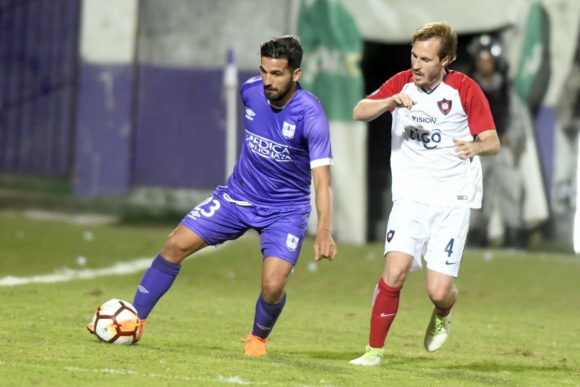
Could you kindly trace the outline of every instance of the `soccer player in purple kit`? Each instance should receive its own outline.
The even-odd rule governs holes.
[[[142,321],[136,340],[141,338],[146,320],[155,305],[171,286],[180,270],[183,259],[208,246],[239,238],[249,229],[255,229],[259,234],[263,258],[261,291],[256,304],[253,329],[245,341],[244,354],[251,356],[266,356],[266,342],[286,302],[285,284],[297,261],[305,235],[310,211],[311,180],[314,184],[318,226],[314,247],[314,259],[334,259],[337,253],[336,245],[331,235],[331,187],[330,169],[332,155],[328,121],[322,106],[314,95],[301,88],[298,82],[301,74],[300,68],[303,52],[299,39],[293,36],[275,37],[261,45],[261,77],[250,78],[241,88],[245,117],[245,136],[240,157],[226,186],[219,186],[211,196],[193,209],[169,236],[160,252],[142,278],[133,302]]]

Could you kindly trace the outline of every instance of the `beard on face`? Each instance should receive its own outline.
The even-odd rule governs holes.
[[[421,87],[422,88],[430,86],[438,76],[431,74],[423,72],[418,73],[420,74],[413,73],[414,76],[419,76],[419,79],[413,79],[414,82],[417,87]]]
[[[420,81],[424,80],[424,75],[421,73],[419,73],[413,72],[413,80],[415,83],[422,82]],[[419,77],[419,79],[416,78]]]
[[[278,89],[264,87],[264,89],[265,95],[268,100],[272,102],[276,102],[281,100],[287,95],[291,88],[290,85],[286,85],[286,88],[281,91]],[[268,91],[272,92],[276,92],[277,91],[279,93],[272,95],[274,96],[269,96]]]

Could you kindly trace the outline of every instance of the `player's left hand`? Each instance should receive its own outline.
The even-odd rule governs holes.
[[[324,258],[332,260],[336,257],[337,251],[336,244],[333,239],[330,233],[325,232],[321,233],[318,233],[314,244],[314,255],[316,262]]]
[[[453,141],[457,147],[456,149],[456,153],[460,159],[465,160],[469,159],[481,153],[481,145],[477,142],[473,142],[461,141],[453,137]]]

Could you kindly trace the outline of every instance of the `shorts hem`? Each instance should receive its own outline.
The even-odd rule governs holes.
[[[294,262],[292,259],[285,257],[277,255],[267,254],[269,255],[263,254],[263,256],[262,260],[266,259],[268,257],[272,257],[280,259],[285,261],[293,265],[294,266],[296,266],[298,261],[298,257]]]
[[[447,275],[451,277],[456,278],[458,277],[458,272],[456,273],[445,272],[445,271],[434,269],[436,268],[432,268],[427,265],[427,269],[434,271],[441,274]]]
[[[193,226],[192,224],[181,221],[180,223],[198,235],[208,246],[212,246],[216,244],[218,243],[216,242],[210,242],[207,237],[207,236],[194,227]]]

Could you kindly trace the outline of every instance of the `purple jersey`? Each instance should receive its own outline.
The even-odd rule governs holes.
[[[248,80],[240,89],[245,113],[245,136],[241,154],[227,185],[234,199],[265,207],[286,207],[293,206],[306,207],[310,205],[311,168],[333,164],[328,121],[322,106],[316,97],[305,90],[298,83],[296,93],[286,106],[281,109],[270,106],[265,94],[261,77],[255,77]]]

